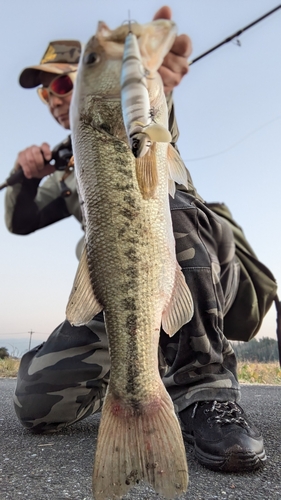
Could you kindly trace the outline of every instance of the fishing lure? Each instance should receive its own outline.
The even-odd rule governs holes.
[[[154,121],[155,111],[151,108],[146,78],[148,74],[143,65],[137,38],[135,34],[130,30],[125,41],[121,75],[121,102],[123,119],[127,135],[132,152],[136,158],[140,158],[146,154],[153,142],[171,142],[171,133],[163,126],[158,124]]]

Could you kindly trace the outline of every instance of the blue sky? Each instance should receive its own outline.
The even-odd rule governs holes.
[[[277,280],[281,283],[280,234],[281,194],[281,97],[281,9],[240,36],[241,47],[234,40],[191,66],[190,71],[174,93],[176,113],[180,130],[179,148],[199,192],[206,201],[226,202],[236,220],[243,228],[251,244],[261,261],[271,269]],[[129,9],[132,17],[140,23],[149,21],[163,2],[154,0],[119,0],[117,9],[117,0],[48,0],[47,4],[41,0],[14,0],[1,5],[0,59],[1,69],[0,90],[0,152],[0,183],[6,179],[19,151],[33,144],[40,145],[44,140],[53,147],[66,136],[65,131],[59,127],[37,97],[36,91],[22,89],[18,83],[18,76],[23,68],[39,62],[50,40],[63,39],[78,39],[85,43],[95,32],[98,20],[103,20],[113,29],[128,18]],[[0,228],[1,250],[0,287],[1,318],[0,323],[0,345],[14,346],[21,351],[28,347],[29,330],[33,330],[32,347],[46,338],[65,317],[65,308],[77,266],[74,247],[83,232],[73,217],[28,236],[18,236],[8,233],[4,223],[4,191],[0,191]],[[192,59],[278,5],[276,0],[173,0],[173,18],[178,26],[178,33],[189,33],[193,42]],[[258,335],[275,337],[275,311],[271,308]]]

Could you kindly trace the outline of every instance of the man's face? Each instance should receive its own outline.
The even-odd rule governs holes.
[[[60,96],[52,94],[52,92],[49,92],[49,99],[47,104],[51,113],[55,119],[60,125],[66,129],[70,129],[69,112],[72,95],[72,93],[65,96]],[[41,75],[41,82],[44,87],[49,87],[52,80],[58,76],[57,74],[42,72]]]

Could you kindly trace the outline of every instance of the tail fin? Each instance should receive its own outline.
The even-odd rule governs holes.
[[[180,427],[170,397],[163,387],[162,399],[144,408],[141,412],[124,406],[109,393],[107,394],[102,412],[93,476],[93,491],[95,500],[105,500],[122,498],[131,488],[142,480],[151,485],[157,492],[169,499],[175,498],[186,491],[188,482],[188,473],[185,450]]]

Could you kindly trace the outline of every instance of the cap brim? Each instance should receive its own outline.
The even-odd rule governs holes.
[[[41,85],[41,71],[46,72],[57,74],[61,74],[69,72],[76,71],[79,64],[55,63],[44,64],[33,66],[27,68],[23,70],[19,77],[19,81],[20,85],[24,88],[33,88]]]

